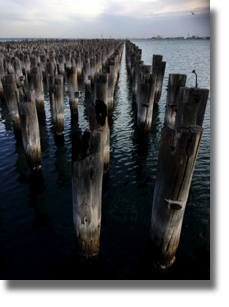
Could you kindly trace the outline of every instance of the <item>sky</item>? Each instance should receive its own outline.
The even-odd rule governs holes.
[[[177,0],[173,1],[169,0],[44,0],[0,0],[0,37],[3,38],[97,38],[150,38],[159,35],[162,37],[190,36],[194,35],[203,36],[210,36],[210,0]],[[191,15],[191,11],[195,13],[195,15]]]

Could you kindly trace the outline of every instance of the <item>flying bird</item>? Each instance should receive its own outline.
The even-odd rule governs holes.
[[[190,13],[193,15],[195,15],[195,13],[193,12]]]

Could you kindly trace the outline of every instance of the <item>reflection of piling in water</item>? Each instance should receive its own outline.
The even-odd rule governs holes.
[[[84,133],[82,137],[82,142],[80,139],[77,132],[74,132],[72,138],[72,184],[73,206],[73,219],[77,242],[78,253],[86,258],[92,256],[97,255],[99,251],[99,246],[101,222],[102,185],[104,164],[104,134],[103,132],[104,128],[100,128],[93,131],[87,130]]]
[[[46,152],[48,150],[49,144],[49,139],[47,130],[46,121],[46,117],[45,113],[40,115],[39,114],[38,120],[39,124],[40,138],[41,146],[41,150],[42,152]]]
[[[14,130],[16,131],[20,131],[21,129],[21,127],[19,115],[17,102],[15,90],[17,89],[15,76],[14,74],[10,74],[8,75],[7,75],[2,78],[2,82],[4,93],[6,100],[8,108],[11,118],[13,125]]]
[[[193,173],[203,132],[202,125],[209,92],[207,89],[180,87],[177,99],[177,110],[174,125],[166,125],[162,128],[156,179],[153,202],[150,233],[154,252],[154,257],[160,264],[162,268],[170,267],[175,259],[175,255],[179,242],[184,213],[187,201]]]
[[[23,93],[21,89],[17,89],[16,92],[21,125],[21,130],[24,148],[26,155],[27,160],[29,167],[35,169],[39,169],[41,166],[41,154],[40,137],[38,121],[37,112],[35,102],[35,93],[33,89],[30,89],[27,93]]]
[[[45,180],[44,179],[41,170],[35,171],[32,170],[31,174],[29,175],[29,179],[30,187],[29,185],[30,193],[28,197],[30,197],[29,204],[30,207],[34,207],[36,215],[35,218],[32,228],[35,229],[43,227],[50,227],[49,225],[50,217],[46,212],[47,204],[49,199],[49,195],[43,192],[47,189],[44,185]]]

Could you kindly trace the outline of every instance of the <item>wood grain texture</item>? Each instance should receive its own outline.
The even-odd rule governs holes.
[[[21,130],[24,148],[26,155],[28,166],[36,170],[41,168],[41,154],[40,137],[38,121],[36,106],[35,101],[35,91],[31,88],[28,92],[24,93],[21,88],[16,90],[16,95],[17,99],[20,118],[21,126]]]

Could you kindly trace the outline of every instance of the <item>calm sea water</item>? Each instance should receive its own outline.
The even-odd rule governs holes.
[[[0,279],[201,279],[202,275],[196,264],[197,258],[196,250],[204,244],[204,236],[210,210],[210,95],[208,101],[203,127],[204,132],[197,160],[184,219],[180,243],[177,252],[177,261],[170,273],[160,274],[151,267],[148,252],[150,220],[156,173],[161,130],[164,118],[168,73],[178,73],[187,74],[187,86],[195,86],[195,75],[190,72],[195,69],[197,73],[199,87],[210,89],[210,41],[194,41],[164,40],[160,41],[144,40],[131,40],[142,49],[142,58],[146,64],[152,64],[152,54],[162,54],[166,65],[162,96],[158,106],[154,108],[153,121],[148,142],[143,143],[137,136],[135,113],[131,101],[132,94],[125,61],[125,47],[124,49],[115,97],[113,114],[109,121],[111,133],[110,152],[110,168],[109,177],[104,181],[102,201],[102,222],[99,259],[95,262],[85,263],[74,257],[75,241],[72,212],[71,164],[71,132],[77,130],[81,134],[89,127],[87,109],[89,102],[93,100],[93,93],[85,97],[83,82],[79,80],[79,90],[83,91],[79,103],[79,119],[71,119],[68,97],[64,96],[65,112],[64,138],[60,140],[56,139],[52,125],[49,100],[46,83],[44,81],[45,103],[45,116],[39,118],[40,135],[42,154],[42,171],[34,174],[27,166],[22,141],[15,139],[6,104],[1,101],[0,110],[0,197]],[[30,85],[26,80],[25,87],[29,89]]]

